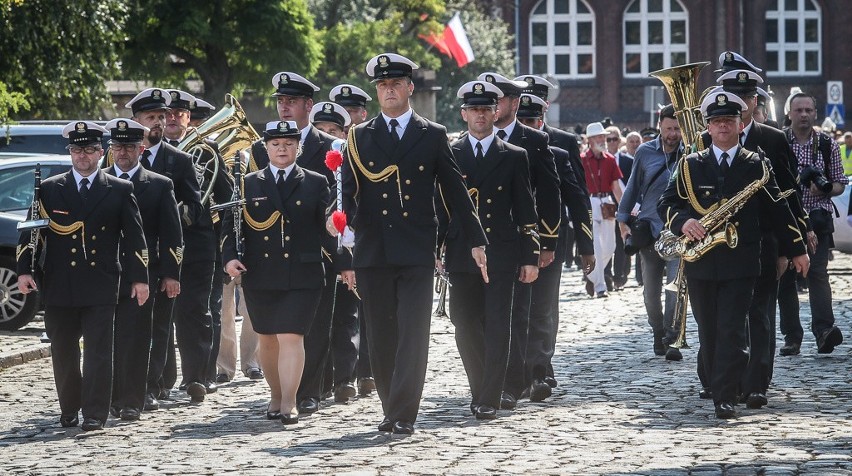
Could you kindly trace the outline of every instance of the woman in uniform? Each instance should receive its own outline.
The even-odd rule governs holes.
[[[274,121],[267,124],[263,136],[270,159],[269,166],[245,176],[242,188],[244,200],[241,224],[234,226],[233,214],[227,214],[224,225],[223,258],[226,272],[233,277],[242,275],[242,286],[254,329],[259,335],[259,355],[266,380],[270,386],[271,398],[267,410],[267,419],[280,419],[285,424],[298,423],[296,395],[305,362],[304,337],[309,330],[319,302],[325,273],[322,257],[321,238],[325,231],[325,215],[329,200],[329,186],[326,177],[295,165],[300,151],[300,131],[294,121]],[[237,230],[242,244],[238,253]]]

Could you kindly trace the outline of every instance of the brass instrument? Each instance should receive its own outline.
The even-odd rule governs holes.
[[[675,116],[681,131],[684,148],[684,155],[681,160],[692,151],[693,145],[698,149],[704,149],[700,134],[705,130],[706,126],[704,119],[700,111],[700,101],[697,95],[697,79],[702,69],[711,63],[707,62],[697,62],[656,71],[649,74],[662,82],[672,102],[675,112]],[[688,306],[687,280],[684,271],[684,260],[681,258],[675,281],[666,286],[666,290],[675,291],[677,295],[672,328],[678,335],[675,342],[668,344],[675,348],[689,348],[685,338]],[[670,232],[664,229],[660,238],[655,245],[655,249],[659,252],[658,244],[662,241],[665,234]]]
[[[452,286],[449,280],[447,271],[445,270],[439,272],[436,268],[435,273],[436,280],[435,285],[435,291],[438,295],[438,305],[432,315],[434,317],[448,317],[446,310],[446,305],[448,288]],[[444,265],[445,258],[444,253],[442,253],[441,260]]]

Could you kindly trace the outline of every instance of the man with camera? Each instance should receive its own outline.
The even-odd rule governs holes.
[[[676,291],[665,291],[665,308],[660,300],[664,276],[667,283],[671,283],[677,274],[678,260],[666,262],[658,255],[653,246],[663,227],[663,222],[657,211],[657,204],[669,181],[672,172],[681,153],[681,134],[673,106],[669,104],[661,109],[659,120],[659,135],[656,139],[640,145],[635,152],[633,168],[617,212],[617,218],[627,254],[640,254],[643,280],[643,292],[648,321],[654,333],[653,350],[656,355],[665,355],[667,360],[679,361],[683,358],[680,350],[666,345],[676,339],[676,333],[672,328],[676,299]],[[631,214],[636,204],[640,206],[638,216]]]
[[[830,136],[813,130],[817,116],[816,99],[807,93],[799,92],[790,97],[790,109],[788,115],[791,125],[785,132],[798,163],[800,183],[799,191],[801,195],[803,208],[808,213],[813,231],[808,233],[807,242],[811,265],[808,276],[809,286],[809,298],[812,316],[811,329],[816,339],[818,353],[830,353],[844,340],[841,331],[836,327],[832,306],[832,294],[827,269],[829,249],[833,247],[833,218],[836,211],[830,197],[842,194],[849,179],[844,175],[838,145]],[[781,355],[795,355],[799,353],[804,332],[798,319],[798,300],[790,302],[781,302],[781,330],[785,337],[785,344],[780,350]],[[796,295],[795,273],[789,270],[782,278],[779,288],[779,295]]]

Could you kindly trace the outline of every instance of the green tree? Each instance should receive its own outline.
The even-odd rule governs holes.
[[[204,97],[220,106],[226,93],[249,88],[264,92],[272,90],[271,77],[277,71],[295,71],[309,76],[316,71],[322,56],[321,44],[304,0],[215,0],[209,1],[137,0],[133,6],[127,27],[128,39],[124,55],[123,67],[127,76],[154,81],[163,86],[184,86],[187,79],[200,79],[204,86]]]
[[[0,103],[9,105],[7,111],[15,115],[13,119],[48,118],[102,117],[104,108],[110,107],[109,98],[104,81],[113,78],[118,70],[117,46],[123,39],[121,32],[125,15],[125,3],[119,0],[77,0],[73,2],[58,2],[54,0],[0,0],[0,70],[9,93],[0,92]],[[20,113],[26,102],[29,106],[29,113]],[[6,117],[0,105],[0,121]]]

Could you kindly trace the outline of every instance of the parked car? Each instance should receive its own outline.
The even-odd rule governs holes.
[[[68,145],[68,140],[62,136],[62,131],[67,121],[50,121],[43,123],[29,123],[9,125],[0,125],[0,159],[7,157],[10,153],[20,156],[24,154],[67,154],[66,146]],[[105,150],[108,145],[109,134],[105,134],[103,143]],[[95,121],[102,125],[101,121]]]
[[[18,223],[24,220],[31,205],[33,194],[35,164],[41,164],[42,179],[65,172],[71,168],[71,156],[51,155],[25,155],[18,157],[11,157],[7,154],[0,162],[0,330],[16,330],[30,322],[41,307],[38,292],[23,295],[17,288],[16,259],[15,251],[20,234],[16,228]]]

